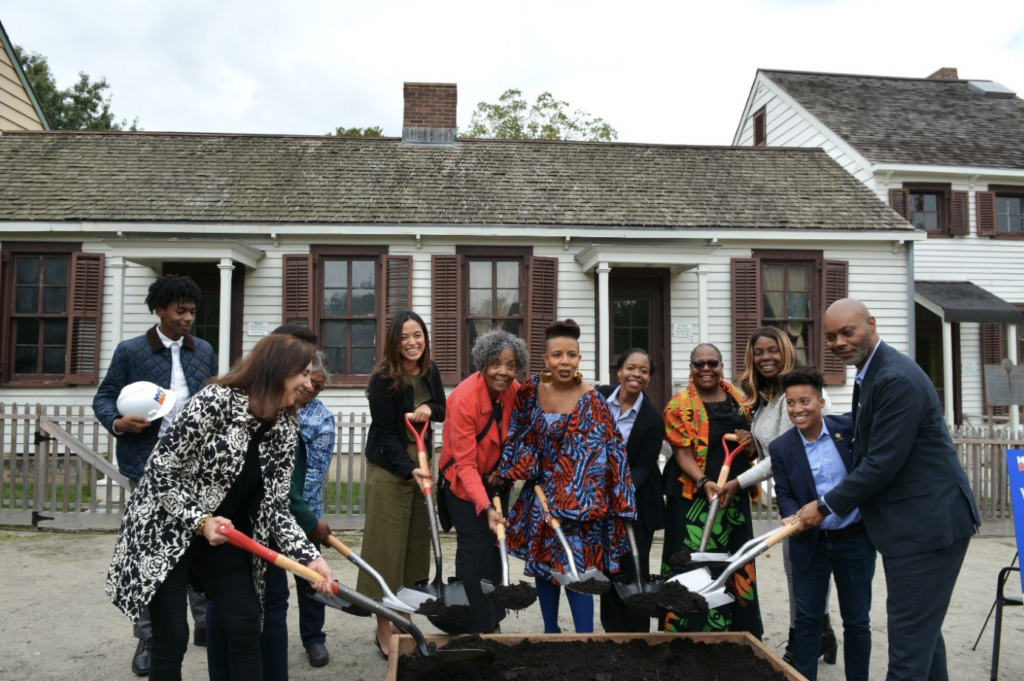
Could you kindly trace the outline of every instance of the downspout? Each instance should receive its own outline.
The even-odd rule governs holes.
[[[910,358],[916,361],[915,296],[914,267],[914,242],[909,240],[906,243],[907,253],[908,291],[907,309],[908,327],[908,348],[907,353]]]

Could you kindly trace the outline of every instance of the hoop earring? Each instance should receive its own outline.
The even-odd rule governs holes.
[[[581,371],[577,370],[574,375],[574,380],[577,385],[581,384],[583,380],[583,375]]]
[[[539,375],[539,379],[541,383],[548,384],[553,381],[553,375],[551,371],[547,369],[542,369]]]

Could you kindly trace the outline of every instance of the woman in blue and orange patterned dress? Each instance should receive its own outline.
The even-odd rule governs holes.
[[[674,396],[664,410],[666,437],[674,453],[663,471],[667,498],[663,572],[667,574],[669,557],[684,547],[693,552],[698,551],[710,502],[721,491],[716,482],[724,462],[723,434],[736,434],[746,448],[733,460],[728,480],[732,479],[748,470],[756,454],[749,428],[751,413],[742,393],[723,379],[722,355],[714,345],[705,342],[695,347],[690,357],[690,382],[687,388]],[[706,614],[668,614],[662,624],[665,631],[748,631],[760,639],[763,632],[755,580],[755,567],[752,561],[732,575],[726,582],[726,589],[736,598],[731,608],[713,609]],[[718,510],[706,551],[734,553],[753,536],[749,500],[759,498],[761,488],[755,485],[738,494],[724,507]],[[716,578],[724,570],[721,566],[711,569]]]
[[[558,616],[560,589],[550,571],[567,572],[568,560],[573,560],[578,572],[591,568],[616,573],[624,555],[629,553],[624,522],[635,519],[635,499],[625,451],[605,401],[592,387],[583,381],[579,369],[579,326],[570,319],[551,325],[546,332],[544,371],[526,381],[521,387],[496,475],[504,479],[528,481],[509,515],[507,539],[508,552],[526,561],[525,573],[535,578],[546,633],[559,633]],[[566,590],[576,633],[593,633],[593,596]],[[545,517],[533,488],[538,483],[545,492],[552,515],[560,521],[573,555],[567,556]]]

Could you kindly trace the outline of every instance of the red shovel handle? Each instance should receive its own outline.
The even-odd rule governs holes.
[[[264,560],[313,582],[325,579],[320,573],[260,544],[240,531],[222,524],[217,531],[225,536],[229,544],[251,553]],[[333,591],[336,595],[339,589],[336,581],[332,585]]]
[[[405,414],[404,419],[407,427],[415,439],[418,455],[418,464],[421,469],[428,472],[430,471],[429,463],[427,458],[424,438],[429,425],[429,419],[424,422],[422,428],[418,430],[409,419],[409,414]],[[421,489],[424,495],[432,495],[432,482],[425,478],[421,483]]]
[[[731,469],[731,465],[736,456],[744,447],[743,445],[737,445],[736,448],[730,451],[726,441],[731,441],[738,442],[738,435],[727,433],[722,436],[722,445],[725,455],[723,465],[720,472],[718,482],[718,487],[723,487],[727,481],[729,473]]]

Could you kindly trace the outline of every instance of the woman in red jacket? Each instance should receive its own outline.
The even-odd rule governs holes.
[[[472,360],[477,372],[459,384],[448,397],[439,474],[448,481],[443,491],[451,520],[457,534],[456,575],[462,579],[472,610],[468,633],[486,633],[495,630],[505,615],[504,610],[494,607],[481,589],[481,578],[498,585],[501,579],[501,563],[494,536],[497,524],[506,522],[491,502],[496,493],[507,507],[507,490],[493,472],[497,465],[519,386],[515,374],[527,364],[526,346],[523,340],[504,330],[496,330],[479,337],[472,348]]]

